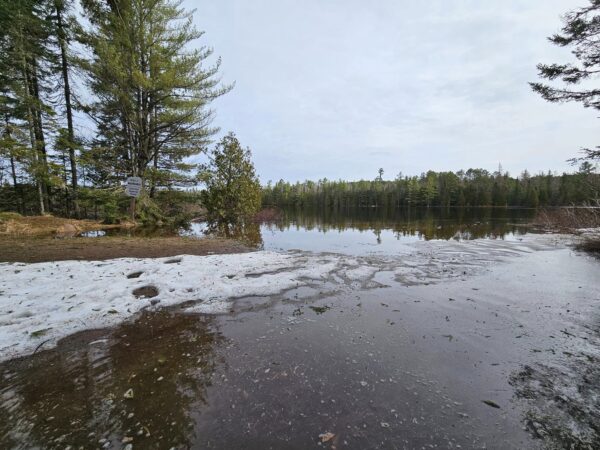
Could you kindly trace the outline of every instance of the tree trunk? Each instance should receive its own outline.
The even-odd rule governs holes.
[[[39,175],[38,158],[34,128],[33,113],[31,107],[28,107],[28,115],[27,113],[28,120],[30,139],[32,151],[32,157],[34,162],[35,170],[34,176],[38,193],[39,206],[41,215],[45,215],[45,208],[43,190]]]
[[[153,150],[153,167],[154,169],[152,174],[151,185],[149,193],[149,198],[154,198],[156,188],[158,172],[159,153],[158,142],[158,132],[156,131],[157,113],[157,109],[154,105],[151,118],[150,127],[154,131],[151,135],[151,144],[150,146]]]
[[[152,173],[151,184],[149,192],[149,196],[150,198],[154,198],[157,180],[158,160],[158,155],[155,155],[153,163],[153,167],[154,169]]]
[[[19,185],[16,173],[16,169],[14,157],[11,154],[10,159],[11,172],[13,183],[13,185],[18,198],[19,206],[19,212],[24,215],[24,204],[23,193],[20,185]]]
[[[67,120],[67,126],[70,168],[71,173],[72,201],[75,215],[78,219],[80,215],[77,190],[78,186],[77,171],[75,155],[75,143],[72,111],[71,98],[71,93],[68,70],[67,49],[67,45],[62,15],[63,11],[63,6],[61,0],[57,0],[55,4],[57,16],[58,38],[60,47],[62,75],[64,87],[65,104]]]
[[[23,192],[20,185],[19,186],[16,170],[15,159],[12,153],[10,156],[10,164],[12,180],[14,189],[18,199],[19,207],[19,212],[24,215],[24,201]],[[5,117],[6,131],[6,135],[10,140],[11,133],[8,116]]]
[[[48,169],[47,157],[43,127],[42,113],[39,105],[40,103],[39,88],[37,77],[37,62],[33,59],[31,65],[31,71],[27,70],[27,74],[29,87],[29,93],[36,103],[35,108],[30,108],[32,119],[34,139],[34,150],[38,159],[42,172],[41,176],[39,176],[39,188],[41,192],[43,204],[43,208],[42,215],[46,211],[50,212],[50,206],[49,199],[50,191],[47,180],[49,174]]]

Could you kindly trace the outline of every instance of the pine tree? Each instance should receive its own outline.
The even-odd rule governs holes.
[[[46,0],[22,0],[18,1],[0,0],[0,89],[0,108],[6,124],[28,128],[30,147],[27,169],[37,184],[40,213],[50,210],[50,193],[51,175],[49,167],[46,139],[46,121],[53,115],[53,111],[46,98],[51,89],[49,79],[54,61],[53,55],[48,46],[51,29],[47,20],[50,8]]]
[[[252,163],[250,150],[242,148],[238,140],[233,133],[228,133],[217,145],[212,153],[210,164],[202,168],[200,179],[206,183],[207,188],[202,194],[203,204],[207,209],[212,220],[234,223],[242,220],[246,217],[257,212],[261,203],[261,188]]]
[[[86,36],[86,42],[93,53],[92,61],[81,61],[81,65],[89,74],[88,85],[97,98],[86,110],[98,123],[98,136],[94,147],[110,152],[106,156],[112,161],[112,171],[115,176],[130,175],[139,176],[149,183],[151,195],[158,184],[169,185],[184,182],[193,165],[184,164],[184,160],[205,150],[210,138],[217,130],[210,125],[214,113],[207,107],[211,101],[230,90],[232,86],[221,86],[217,76],[221,60],[206,69],[204,65],[213,52],[210,48],[188,49],[189,44],[203,35],[193,27],[191,14],[180,7],[181,2],[165,0],[115,0],[107,3],[89,0],[83,1],[94,29]]]
[[[585,107],[600,110],[600,88],[576,88],[581,82],[595,78],[600,72],[600,42],[597,37],[600,32],[600,0],[589,0],[589,5],[567,13],[563,20],[563,27],[560,32],[550,37],[550,42],[561,47],[571,47],[571,52],[579,62],[575,64],[538,64],[539,76],[550,81],[561,80],[565,85],[558,87],[538,82],[530,83],[532,89],[549,102],[580,102]],[[595,149],[583,149],[584,159],[600,159],[600,146]]]
[[[78,146],[75,138],[73,117],[72,96],[70,78],[70,64],[68,56],[69,40],[69,31],[68,14],[72,4],[67,0],[54,0],[55,24],[55,30],[60,56],[60,67],[63,86],[65,112],[67,124],[66,130],[59,135],[60,143],[68,153],[69,161],[69,169],[71,176],[71,193],[74,213],[76,217],[80,216],[77,190],[78,188],[78,179],[76,157],[76,150]]]

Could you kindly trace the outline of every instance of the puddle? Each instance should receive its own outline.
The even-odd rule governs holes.
[[[33,359],[15,360],[0,367],[1,402],[0,443],[1,448],[78,448],[123,448],[124,444],[131,441],[139,448],[184,448],[190,445],[193,421],[189,415],[191,407],[197,403],[202,404],[216,367],[221,363],[215,349],[225,341],[218,331],[212,328],[213,318],[161,313],[144,314],[134,323],[121,325],[111,332],[99,331],[80,333],[64,340],[59,349],[48,351]]]

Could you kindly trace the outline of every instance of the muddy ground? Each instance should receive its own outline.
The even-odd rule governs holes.
[[[43,237],[34,238],[0,237],[0,262],[18,262],[31,263],[51,261],[76,260],[103,260],[126,257],[139,258],[151,258],[175,256],[183,254],[196,255],[235,253],[250,251],[248,247],[237,241],[217,238],[200,239],[191,237],[187,238],[178,236],[149,238],[120,236],[103,236],[102,238],[82,237],[62,239]]]
[[[114,329],[87,331],[62,340],[57,348],[0,364],[0,448],[220,448],[224,449],[313,448],[342,449],[387,448],[474,448],[513,449],[536,448],[600,448],[600,315],[600,266],[596,260],[562,246],[510,256],[476,275],[405,285],[384,269],[374,276],[371,289],[326,289],[319,286],[291,290],[276,296],[236,299],[227,315],[204,315],[185,313],[187,304],[166,310],[147,311]],[[481,250],[493,253],[493,243]]]
[[[146,230],[142,228],[135,228],[130,222],[117,225],[108,225],[97,221],[68,219],[50,216],[34,216],[22,217],[18,215],[4,214],[0,219],[0,262],[18,262],[31,263],[70,260],[102,260],[125,257],[144,258],[169,257],[183,254],[200,255],[247,252],[251,249],[236,240],[218,238],[202,239],[178,236],[177,230]]]

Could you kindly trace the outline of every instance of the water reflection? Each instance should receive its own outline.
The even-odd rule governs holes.
[[[165,311],[157,313],[147,313],[133,323],[123,324],[111,332],[97,331],[69,338],[56,349],[37,356],[4,363],[0,368],[0,448],[88,447],[93,441],[103,448],[120,448],[130,442],[141,448],[189,448],[194,440],[192,412],[205,404],[206,392],[216,367],[222,362],[217,355],[215,348],[225,340],[212,326],[213,318],[204,316],[178,315]]]
[[[102,230],[98,230],[86,231],[78,234],[77,237],[96,238],[107,236],[130,237],[142,238],[165,237],[169,237],[178,236],[183,231],[187,231],[187,228],[182,230],[168,226],[161,227],[155,226],[138,226],[136,227],[119,227]]]
[[[426,240],[435,239],[460,239],[501,238],[508,234],[524,232],[523,225],[533,218],[535,210],[523,209],[485,208],[467,209],[463,208],[443,209],[436,208],[408,209],[397,209],[393,210],[364,208],[344,211],[320,210],[284,210],[280,221],[265,225],[267,229],[275,229],[283,231],[293,228],[297,229],[314,230],[321,232],[353,230],[374,232],[376,241],[381,241],[381,230],[392,230],[398,239],[409,236],[415,236]]]
[[[399,210],[373,209],[357,209],[342,211],[299,209],[283,210],[276,220],[227,227],[222,225],[192,224],[191,235],[214,234],[241,240],[252,247],[270,250],[280,250],[301,249],[311,251],[326,251],[360,254],[376,252],[395,252],[408,243],[420,240],[447,240],[500,239],[511,238],[528,232],[525,226],[532,218],[536,211],[523,209],[480,208],[474,209],[403,209]]]
[[[269,220],[249,221],[235,224],[217,223],[192,223],[185,231],[166,228],[152,229],[147,228],[119,229],[86,233],[85,237],[97,237],[113,235],[144,237],[155,237],[179,235],[202,237],[208,235],[236,239],[253,248],[271,250],[301,249],[311,251],[349,252],[359,254],[376,251],[393,252],[405,244],[420,240],[448,240],[501,239],[512,238],[527,232],[526,224],[530,222],[536,210],[499,208],[453,208],[449,209],[431,208],[397,209],[369,208],[334,211],[326,209],[284,209]]]
[[[191,230],[193,234],[197,234],[202,233],[210,235],[214,235],[230,239],[235,239],[253,248],[263,248],[263,242],[260,223],[249,221],[232,224],[224,222],[214,222],[201,224],[202,228],[196,229],[192,226]]]

